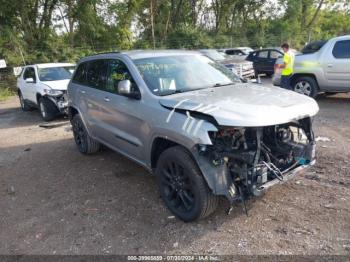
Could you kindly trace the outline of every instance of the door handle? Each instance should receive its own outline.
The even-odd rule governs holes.
[[[329,68],[332,68],[333,66],[333,64],[327,64],[328,69]]]
[[[109,102],[111,100],[107,97],[105,97],[104,100],[105,102]]]
[[[85,94],[87,92],[83,90],[80,90],[81,95],[82,94]]]

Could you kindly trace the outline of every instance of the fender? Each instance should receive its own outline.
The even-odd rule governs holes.
[[[70,105],[68,107],[68,116],[71,122],[73,118],[71,111],[72,108],[77,111],[80,116],[83,123],[88,133],[88,135],[94,138],[96,138],[92,136],[91,133],[87,127],[86,122],[84,118],[84,117],[81,112],[77,107]]]

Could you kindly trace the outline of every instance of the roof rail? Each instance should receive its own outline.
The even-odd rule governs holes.
[[[109,54],[117,53],[121,53],[118,51],[108,51],[110,52],[105,52],[93,54],[92,56],[95,55]]]

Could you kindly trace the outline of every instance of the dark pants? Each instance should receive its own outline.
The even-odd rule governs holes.
[[[291,75],[285,76],[286,75],[282,75],[281,78],[281,87],[285,89],[292,90],[291,83]]]

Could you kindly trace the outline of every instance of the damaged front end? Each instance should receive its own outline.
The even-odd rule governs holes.
[[[46,95],[46,97],[52,101],[54,103],[61,114],[68,114],[68,102],[67,91],[65,90],[57,90],[51,89],[47,90],[45,89],[44,91]]]
[[[198,145],[196,150],[195,157],[210,187],[216,195],[224,195],[231,203],[236,200],[244,198],[250,195],[259,196],[270,187],[274,185],[285,181],[291,178],[301,171],[315,163],[315,143],[311,119],[312,118],[308,117],[303,119],[283,124],[261,127],[249,127],[245,128],[225,127],[219,127],[218,132],[208,132],[213,145]]]

